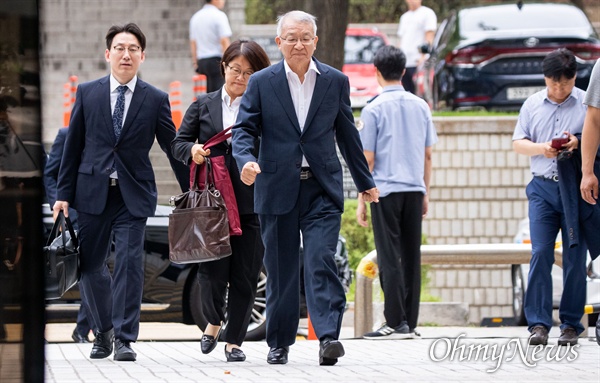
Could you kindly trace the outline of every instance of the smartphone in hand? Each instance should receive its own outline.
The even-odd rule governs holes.
[[[568,143],[569,139],[568,137],[562,137],[558,138],[553,138],[551,142],[551,146],[556,149],[559,150],[563,149],[562,146],[564,144]]]

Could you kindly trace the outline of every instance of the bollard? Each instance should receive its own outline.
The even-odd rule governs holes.
[[[600,313],[600,303],[596,304],[585,305],[584,308],[584,312],[585,314]]]
[[[169,86],[169,95],[172,117],[173,122],[177,131],[182,123],[183,115],[181,109],[181,90],[180,92],[181,85],[181,81],[172,81]]]
[[[193,76],[193,84],[194,82],[193,92],[194,96],[193,101],[196,101],[197,97],[198,97],[202,94],[205,94],[207,91],[207,80],[205,75],[198,74]]]
[[[373,309],[372,296],[373,292],[372,288],[373,280],[378,277],[376,251],[372,251],[362,258],[357,268],[356,273],[355,303],[354,322],[354,338],[361,338],[364,334],[373,330]]]
[[[75,102],[76,96],[78,76],[71,75],[68,82],[64,84],[63,103],[63,126],[69,126],[70,117],[72,108]]]
[[[70,95],[71,95],[70,99],[71,107],[73,106],[75,102],[77,89],[77,85],[78,77],[74,75],[72,75],[69,77],[70,85]]]
[[[72,108],[71,102],[70,83],[65,83],[63,87],[64,87],[63,100],[63,127],[69,126],[70,117],[71,113],[71,106]]]

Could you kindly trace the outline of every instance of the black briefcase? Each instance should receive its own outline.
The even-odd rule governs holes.
[[[76,231],[75,231],[69,218],[64,216],[62,210],[58,216],[51,231],[43,251],[45,265],[46,299],[58,299],[62,297],[64,293],[77,284],[80,278],[79,259],[79,245]]]

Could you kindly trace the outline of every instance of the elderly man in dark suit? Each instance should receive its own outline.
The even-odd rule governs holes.
[[[308,311],[317,336],[320,341],[319,364],[333,366],[344,353],[344,348],[338,339],[345,305],[345,293],[337,275],[334,259],[343,208],[342,168],[335,149],[336,142],[358,188],[367,202],[378,201],[378,193],[368,168],[350,106],[348,78],[336,69],[321,63],[312,57],[317,45],[315,17],[302,11],[291,11],[278,19],[276,42],[283,55],[284,60],[251,76],[233,131],[233,155],[241,169],[242,182],[255,185],[255,210],[259,215],[265,250],[264,262],[267,272],[267,343],[271,347],[266,361],[271,364],[287,364],[289,348],[295,341],[299,316],[299,249],[301,232],[304,248],[304,277]],[[261,143],[258,158],[253,154],[254,142],[260,136]]]
[[[111,68],[110,75],[78,86],[59,174],[56,201],[53,207],[55,216],[62,210],[67,216],[69,205],[78,211],[82,276],[81,282],[94,324],[95,339],[90,359],[107,358],[115,348],[114,359],[118,361],[136,361],[136,354],[129,343],[137,341],[144,278],[143,269],[143,246],[145,225],[148,217],[154,215],[157,202],[157,192],[154,173],[149,157],[149,152],[156,138],[162,149],[167,155],[182,187],[187,189],[186,168],[170,156],[170,142],[175,138],[175,127],[172,121],[168,95],[137,78],[138,68],[145,58],[146,38],[137,25],[130,23],[123,26],[112,26],[107,33],[105,57]],[[111,249],[111,238],[114,238],[115,263],[112,277],[106,264]]]

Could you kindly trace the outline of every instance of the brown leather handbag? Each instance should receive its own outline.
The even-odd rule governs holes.
[[[169,218],[168,234],[170,251],[169,256],[171,262],[182,264],[206,262],[216,260],[231,255],[228,215],[226,206],[222,195],[219,190],[215,188],[212,176],[210,157],[205,159],[208,170],[205,174],[205,180],[203,189],[198,189],[196,181],[190,190],[177,196],[171,197],[171,205],[175,207]],[[199,176],[199,168],[196,168],[195,177]]]
[[[241,223],[236,199],[230,175],[226,165],[224,156],[210,157],[211,161],[211,175],[216,188],[220,191],[223,196],[227,209],[229,224],[229,233],[233,236],[242,234]],[[205,173],[208,168],[203,164],[199,165],[193,162],[190,165],[190,187],[193,189],[195,182],[200,189],[204,187],[203,181],[205,177]],[[232,135],[230,126],[222,131],[216,134],[206,141],[203,146],[205,150],[224,141]],[[199,176],[195,176],[197,168],[200,168]]]

